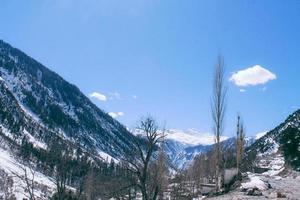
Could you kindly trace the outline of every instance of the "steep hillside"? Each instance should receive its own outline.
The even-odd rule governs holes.
[[[17,139],[27,134],[29,138],[35,138],[46,146],[49,145],[49,141],[57,137],[61,138],[90,151],[94,151],[101,154],[102,151],[114,157],[121,156],[124,149],[130,149],[132,137],[125,127],[97,107],[75,86],[67,82],[57,74],[51,71],[33,59],[2,41],[0,41],[0,81],[1,105],[0,122],[3,129],[7,129],[12,135],[5,135]]]
[[[227,194],[212,198],[207,199],[229,199],[299,199],[300,195],[300,171],[300,147],[300,109],[287,118],[284,122],[271,131],[264,135],[246,150],[246,156],[243,163],[244,163],[243,170],[244,171],[242,180]]]
[[[56,177],[66,177],[62,181],[72,187],[81,188],[87,171],[92,165],[106,170],[107,166],[103,163],[121,159],[124,154],[132,149],[134,136],[122,125],[92,103],[79,89],[19,50],[0,40],[0,162],[0,171],[7,179],[0,178],[0,182],[10,180],[14,193],[20,195],[17,199],[22,199],[25,190],[17,187],[24,185],[24,174],[29,173],[31,169],[41,172],[36,178],[40,177],[41,183],[37,180],[37,184],[43,184],[41,188],[53,189],[54,182],[59,181]],[[23,176],[21,180],[15,180],[16,176]],[[4,188],[0,188],[0,198]],[[52,184],[47,184],[50,180],[54,181]],[[53,190],[46,193],[52,195]],[[42,199],[48,199],[48,195]],[[30,170],[25,173],[26,168]],[[44,193],[40,191],[41,196]]]
[[[253,162],[261,155],[271,154],[275,153],[279,151],[283,154],[285,158],[285,162],[296,170],[300,170],[300,109],[288,117],[285,121],[274,129],[259,139],[252,145],[247,149],[246,155],[246,160],[249,160]]]

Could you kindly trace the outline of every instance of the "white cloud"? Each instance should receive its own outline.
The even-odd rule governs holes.
[[[116,112],[118,113],[113,112],[109,112],[108,115],[109,115],[113,118],[115,118],[119,117],[124,116],[124,113],[122,112]]]
[[[133,99],[137,99],[138,98],[137,95],[133,95],[133,97],[132,95]]]
[[[275,74],[264,68],[259,65],[255,65],[255,66],[242,70],[239,71],[235,73],[231,76],[229,80],[232,82],[233,82],[238,86],[243,86],[241,87],[249,86],[253,86],[262,84],[266,84],[269,81],[274,80],[277,78]]]
[[[113,92],[109,93],[109,99],[112,100],[116,100],[114,99],[118,100],[121,100],[121,96],[119,92]]]
[[[105,95],[98,92],[94,92],[89,95],[89,96],[93,98],[95,98],[100,101],[107,101],[107,97]]]
[[[240,93],[241,91],[243,93],[247,91],[244,89],[240,89]]]

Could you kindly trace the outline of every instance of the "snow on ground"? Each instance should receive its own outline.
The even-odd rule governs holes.
[[[208,198],[214,200],[247,200],[278,199],[287,199],[296,200],[300,199],[300,172],[297,172],[290,169],[285,169],[285,162],[283,157],[278,151],[278,146],[275,142],[273,146],[268,152],[259,155],[259,161],[257,166],[261,168],[267,169],[267,171],[261,174],[257,174],[248,172],[246,180],[241,183],[241,187],[235,189],[227,194],[218,197]],[[245,191],[252,190],[256,188],[261,192],[261,196],[248,196]]]
[[[116,163],[120,163],[118,162],[120,161],[114,158],[108,154],[104,152],[99,150],[98,153],[99,155],[103,160],[108,162],[109,164],[112,160]]]
[[[258,200],[271,199],[275,200],[279,199],[298,200],[300,199],[300,172],[291,171],[286,175],[282,176],[280,180],[279,178],[275,176],[271,177],[262,175],[253,175],[252,183],[256,182],[257,184],[261,183],[261,181],[270,184],[271,188],[269,188],[263,191],[261,196],[249,196],[244,193],[240,188],[234,190],[227,194],[220,196],[209,198],[206,199],[213,200]],[[257,181],[256,179],[255,177],[257,177]]]
[[[0,125],[0,129],[3,134],[7,137],[11,139],[15,139],[13,137],[13,134],[5,127],[1,124]]]
[[[19,163],[8,151],[1,148],[0,149],[0,168],[4,170],[13,180],[13,192],[18,200],[23,200],[23,198],[28,198],[24,189],[26,185],[24,179],[19,177],[24,177],[25,171],[23,170],[26,170],[28,174],[28,178],[31,179],[32,177],[32,173],[30,173],[30,168]],[[36,190],[35,193],[38,197],[41,197],[38,199],[49,199],[45,196],[45,192],[47,192],[51,193],[54,191],[55,185],[52,179],[38,172],[35,172],[34,181],[40,185],[46,186],[47,190]]]
[[[284,157],[282,155],[278,154],[272,159],[271,160],[270,159],[268,163],[264,162],[267,164],[267,168],[269,169],[267,172],[263,173],[263,175],[268,176],[275,176],[282,172],[285,168],[284,166],[285,164]]]
[[[34,138],[25,128],[23,132],[28,138],[29,142],[30,142],[32,143],[34,147],[38,147],[46,150],[47,149],[47,145],[43,142],[42,142],[35,138]]]
[[[206,198],[205,196],[201,196],[203,197],[193,198],[193,200],[202,200]]]
[[[255,174],[249,173],[248,172],[248,177],[250,180],[248,182],[244,183],[241,184],[241,189],[247,190],[256,188],[261,191],[267,190],[268,188],[268,187],[267,183],[262,180],[262,178],[261,178]]]
[[[286,199],[299,200],[300,198],[300,174],[299,172],[291,171],[286,175],[282,176],[278,179],[279,176],[272,177],[268,177],[267,180],[270,184],[272,187],[272,188],[269,192],[270,195],[277,196],[273,194],[279,192],[285,196],[286,196]]]
[[[26,77],[26,79],[21,79],[23,78],[14,75],[10,73],[5,69],[1,68],[0,70],[2,74],[2,80],[5,81],[5,85],[16,99],[19,105],[25,114],[25,115],[29,117],[40,124],[42,126],[44,126],[41,119],[26,106],[22,102],[22,97],[24,96],[21,91],[21,87],[22,85],[27,91],[31,91],[31,85],[27,83],[29,82]],[[21,86],[17,85],[20,84],[21,84]]]
[[[38,147],[43,149],[47,149],[47,145],[43,142],[39,140],[38,139],[33,137],[25,128],[23,131],[23,132],[26,137],[27,135],[28,141],[32,143],[34,147]],[[13,133],[12,133],[5,127],[1,124],[0,125],[0,129],[5,136],[13,140],[19,144],[21,143],[21,139],[14,139],[14,137]]]

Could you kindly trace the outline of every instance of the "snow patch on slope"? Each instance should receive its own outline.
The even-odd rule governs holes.
[[[14,139],[12,133],[5,127],[1,124],[0,125],[0,129],[3,134],[7,137],[13,140]]]
[[[25,181],[23,178],[19,178],[24,176],[24,170],[26,170],[30,173],[30,168],[18,162],[8,151],[1,148],[0,149],[0,168],[4,170],[13,180],[13,192],[18,200],[21,200],[28,197],[27,193],[25,189],[26,185]],[[50,178],[38,172],[35,172],[35,176],[34,179],[38,184],[42,185],[47,188],[49,193],[53,193],[55,188],[55,186],[54,181]],[[41,199],[49,199],[43,195],[46,195],[40,190],[36,190],[35,193]],[[32,174],[28,173],[28,178],[32,178]]]
[[[2,78],[3,82],[5,80],[5,85],[15,98],[17,100],[18,104],[26,115],[32,119],[37,122],[42,126],[43,126],[42,120],[35,114],[22,103],[22,99],[24,96],[21,91],[21,85],[25,90],[30,91],[31,91],[31,85],[27,84],[28,81],[27,78],[25,78],[21,76],[20,78],[11,74],[6,70],[2,68],[0,68],[0,72],[1,72],[4,78],[4,79]],[[20,83],[20,85],[17,84]]]
[[[267,134],[269,132],[267,131],[259,133],[258,132],[255,136],[255,140],[257,140],[261,138]]]
[[[30,142],[32,143],[34,147],[38,147],[46,150],[47,148],[47,144],[44,144],[46,143],[40,141],[32,136],[25,128],[23,132],[24,134],[25,135],[26,135],[29,141]]]
[[[118,163],[119,163],[119,160],[118,160],[114,158],[108,154],[102,151],[98,151],[99,156],[105,161],[107,161],[107,163],[109,163],[113,161],[113,162]]]

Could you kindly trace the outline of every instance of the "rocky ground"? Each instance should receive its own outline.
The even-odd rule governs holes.
[[[283,157],[278,153],[267,155],[262,156],[261,160],[259,161],[258,166],[269,170],[265,173],[259,174],[247,172],[245,180],[241,184],[241,186],[232,191],[225,195],[220,196],[211,198],[206,198],[212,200],[250,200],[275,199],[279,199],[300,200],[300,173],[285,168],[284,161]]]

